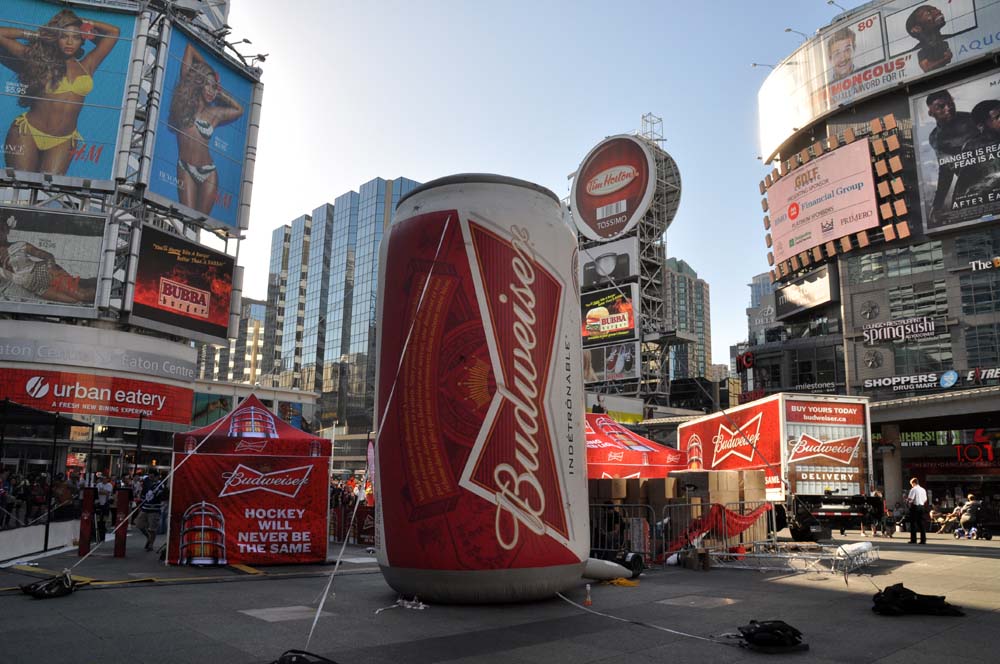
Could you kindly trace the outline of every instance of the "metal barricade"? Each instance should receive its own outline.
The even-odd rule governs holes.
[[[657,560],[683,549],[691,547],[698,548],[702,547],[711,529],[709,520],[711,512],[711,504],[704,503],[665,504],[661,512],[661,516],[656,528],[662,548],[658,553]]]
[[[591,504],[589,508],[591,529],[591,545],[592,555],[599,557],[612,557],[620,552],[632,552],[642,554],[647,565],[662,548],[662,539],[657,535],[655,514],[651,506],[642,504]]]
[[[730,552],[735,549],[750,550],[755,543],[769,541],[776,541],[776,537],[773,504],[766,501],[744,501],[742,502],[723,504],[721,513],[723,522],[719,538],[722,548]]]

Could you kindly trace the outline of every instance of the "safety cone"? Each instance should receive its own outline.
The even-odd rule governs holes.
[[[588,607],[592,606],[591,589],[591,585],[586,583],[586,593],[584,601],[583,600],[583,605]]]

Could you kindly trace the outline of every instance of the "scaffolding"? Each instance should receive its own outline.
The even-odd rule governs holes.
[[[588,389],[601,393],[641,398],[646,405],[669,406],[669,351],[672,344],[682,342],[671,324],[673,314],[665,297],[664,267],[666,256],[665,234],[679,207],[681,192],[680,173],[676,163],[663,147],[662,119],[650,113],[642,115],[642,129],[636,136],[647,144],[654,157],[656,172],[655,190],[650,206],[634,229],[616,239],[634,237],[638,239],[639,259],[637,279],[639,298],[637,327],[639,331],[641,369],[637,379],[618,381],[607,381],[588,385]],[[584,252],[599,247],[601,243],[587,240],[580,245]],[[620,281],[614,287],[627,288]]]

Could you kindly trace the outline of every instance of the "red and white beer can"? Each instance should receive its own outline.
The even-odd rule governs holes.
[[[532,183],[494,175],[472,174],[446,177],[418,187],[399,202],[395,220],[382,244],[379,277],[375,479],[378,559],[386,581],[398,592],[438,602],[501,602],[546,598],[579,582],[589,549],[584,406],[576,235],[564,220],[563,208],[554,193]]]

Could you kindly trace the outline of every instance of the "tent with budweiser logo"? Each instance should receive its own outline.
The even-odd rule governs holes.
[[[227,416],[210,425],[174,436],[173,473],[171,482],[167,562],[173,564],[271,564],[326,561],[329,517],[328,478],[332,442],[302,431],[277,418],[252,394]]]
[[[663,478],[672,470],[686,469],[688,465],[686,453],[659,444],[630,431],[607,415],[587,413],[585,427],[587,451],[588,479]]]

